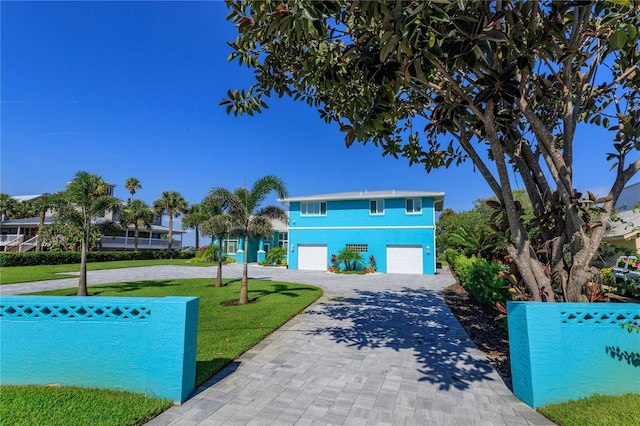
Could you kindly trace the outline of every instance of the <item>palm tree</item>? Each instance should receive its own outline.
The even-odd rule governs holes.
[[[186,211],[188,207],[188,203],[180,193],[176,191],[164,191],[161,198],[154,201],[153,208],[156,214],[160,216],[164,214],[168,215],[169,219],[168,248],[170,251],[172,248],[173,226],[173,218],[179,217],[182,213]]]
[[[277,219],[286,223],[288,219],[286,211],[277,206],[268,206],[260,209],[261,204],[271,192],[275,192],[279,198],[286,198],[288,194],[285,184],[279,177],[268,175],[257,180],[250,191],[246,188],[237,188],[233,193],[224,188],[212,188],[207,197],[218,202],[232,218],[238,235],[244,238],[244,255],[243,273],[239,304],[248,304],[248,255],[248,246],[249,238],[272,235],[273,229],[270,219]]]
[[[74,225],[81,230],[82,239],[81,250],[81,262],[77,296],[88,296],[86,276],[87,252],[89,248],[92,225],[92,221],[104,216],[107,210],[117,210],[121,202],[116,198],[108,194],[108,188],[106,183],[100,176],[79,170],[64,192],[65,203],[57,214],[63,221]]]
[[[223,257],[222,252],[224,239],[228,237],[232,233],[233,227],[233,219],[228,215],[222,214],[211,217],[201,224],[201,229],[204,234],[209,235],[218,240],[219,244],[218,257],[218,269],[217,274],[216,287],[222,287],[222,267]]]
[[[5,221],[8,215],[9,217],[13,215],[17,205],[17,201],[8,194],[4,193],[0,193],[0,220]]]
[[[182,221],[183,227],[195,229],[195,245],[196,251],[199,247],[200,226],[211,216],[206,212],[204,205],[197,203],[190,206],[186,211]]]
[[[46,193],[33,201],[33,206],[39,217],[38,234],[35,251],[41,251],[43,238],[42,237],[45,221],[47,211],[54,208],[61,203],[64,197],[63,193],[49,194],[51,193]]]
[[[474,227],[461,226],[451,233],[450,240],[460,246],[469,253],[476,256],[479,259],[484,257],[483,255],[490,249],[493,243],[492,240],[494,237],[491,233],[490,235],[487,227],[483,225],[478,225]]]
[[[125,187],[131,195],[130,200],[133,200],[133,196],[136,192],[137,189],[141,189],[142,187],[139,180],[135,177],[131,177],[127,179],[125,183]]]
[[[124,207],[120,216],[120,224],[126,228],[131,224],[134,226],[134,250],[138,251],[139,227],[143,227],[149,231],[154,218],[154,213],[144,201],[140,200],[133,200]]]

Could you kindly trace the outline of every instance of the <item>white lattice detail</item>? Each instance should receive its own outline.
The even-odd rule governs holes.
[[[636,321],[640,320],[640,312],[638,311],[627,310],[613,311],[599,310],[594,308],[593,310],[569,310],[560,312],[562,324],[612,324],[619,325],[621,322]]]
[[[83,304],[75,305],[35,304],[8,304],[0,304],[0,317],[8,319],[52,319],[115,320],[144,320],[150,317],[151,311],[149,307],[142,305],[130,305],[126,304],[116,305]]]

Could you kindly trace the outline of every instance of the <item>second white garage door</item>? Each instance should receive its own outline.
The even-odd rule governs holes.
[[[326,270],[328,263],[328,254],[327,245],[306,245],[302,244],[298,246],[298,269],[303,270]]]
[[[421,246],[407,245],[389,245],[386,250],[387,262],[387,273],[421,274],[423,274],[423,255]]]

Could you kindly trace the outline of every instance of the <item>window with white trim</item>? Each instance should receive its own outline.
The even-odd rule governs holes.
[[[288,232],[279,232],[278,235],[278,246],[282,248],[286,251],[288,251]]]
[[[238,248],[238,239],[225,239],[223,243],[223,252],[229,254],[234,254],[237,252]]]
[[[367,252],[368,250],[368,244],[347,244],[346,243],[345,248],[353,250],[357,252]]]
[[[406,213],[409,214],[417,214],[421,213],[422,209],[422,199],[420,198],[409,198],[407,199],[406,200]]]
[[[370,215],[383,215],[384,213],[384,200],[370,200]]]
[[[326,202],[301,202],[300,208],[300,212],[301,216],[313,216],[326,215]]]

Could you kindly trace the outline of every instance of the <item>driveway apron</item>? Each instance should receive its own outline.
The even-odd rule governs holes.
[[[447,269],[438,269],[436,276],[380,274],[352,276],[315,271],[298,271],[249,265],[250,278],[311,284],[323,288],[325,294],[316,302],[236,360],[199,388],[184,404],[171,408],[146,424],[153,425],[554,425],[514,396],[480,350],[475,346],[443,301],[441,289],[455,282]],[[108,271],[90,271],[88,281],[92,284],[143,279],[213,277],[216,268],[161,266]],[[60,280],[0,287],[3,295],[43,289],[55,286],[74,286],[78,281]],[[225,278],[241,277],[241,265],[227,265],[223,269]]]

